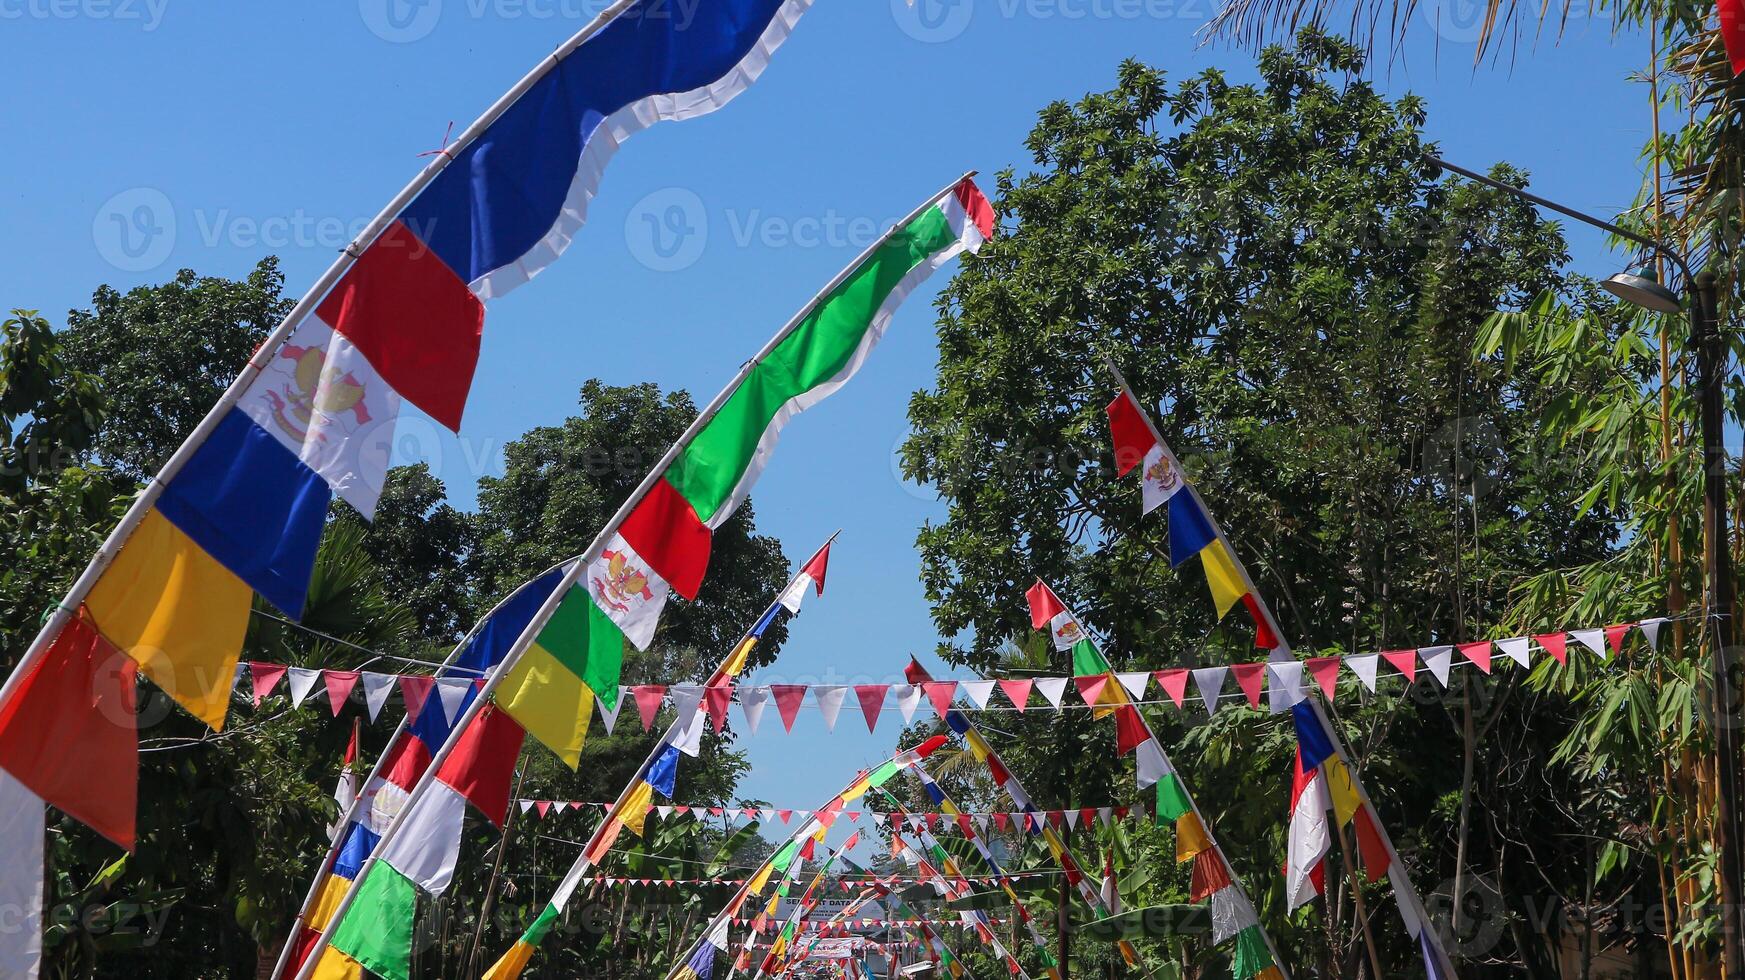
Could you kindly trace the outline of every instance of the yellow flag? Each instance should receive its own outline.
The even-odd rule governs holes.
[[[1176,820],[1176,854],[1178,863],[1185,863],[1211,847],[1211,842],[1204,826],[1197,814],[1189,810]]]
[[[157,686],[216,731],[223,728],[253,596],[250,588],[154,509],[149,511],[87,596],[86,606],[101,635],[133,659]]]
[[[533,947],[522,941],[518,940],[505,955],[484,974],[482,980],[518,980],[528,963],[534,951]]]
[[[1338,756],[1334,755],[1323,761],[1321,768],[1326,779],[1335,814],[1339,824],[1343,826],[1351,821],[1361,806],[1361,801],[1349,772]]]
[[[364,972],[361,964],[330,946],[325,949],[312,974],[310,980],[363,980]]]
[[[757,637],[746,637],[730,656],[724,667],[724,672],[727,676],[736,677],[744,670],[749,653],[757,645]]]
[[[1222,541],[1214,541],[1201,551],[1203,566],[1215,605],[1221,619],[1248,591],[1229,551]]]
[[[645,781],[638,780],[635,786],[627,797],[620,813],[624,826],[639,836],[643,835],[645,821],[652,798],[653,787]]]
[[[594,695],[584,682],[554,656],[538,644],[531,644],[498,687],[495,696],[496,703],[531,735],[556,754],[573,770],[578,768],[593,711]]]

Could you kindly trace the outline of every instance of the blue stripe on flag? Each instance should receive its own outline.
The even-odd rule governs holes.
[[[499,663],[564,577],[564,569],[558,568],[522,586],[493,613],[477,631],[446,673],[465,673],[482,674]]]
[[[373,851],[380,839],[378,835],[361,824],[354,822],[349,826],[346,837],[334,861],[333,872],[349,880],[355,880],[363,865]]]
[[[1330,738],[1317,717],[1312,702],[1305,700],[1293,706],[1292,713],[1305,770],[1319,768],[1324,761],[1335,754]]]
[[[165,489],[157,505],[160,512],[214,558],[289,617],[301,618],[331,496],[329,484],[239,409],[232,408]]]
[[[555,227],[576,180],[580,159],[606,117],[652,95],[690,92],[718,81],[739,65],[765,32],[785,0],[710,0],[687,8],[688,17],[678,17],[678,6],[663,0],[637,2],[545,76],[467,147],[403,213],[401,218],[463,281],[471,283],[524,257]]]
[[[1171,566],[1176,567],[1198,554],[1208,545],[1217,539],[1209,518],[1197,501],[1194,494],[1184,488],[1169,498],[1168,507],[1168,523]]]

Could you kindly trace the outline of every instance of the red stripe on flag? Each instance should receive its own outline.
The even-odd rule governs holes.
[[[81,615],[70,620],[0,712],[0,766],[35,794],[131,853],[135,843],[138,772],[138,740],[135,711],[136,663],[102,638]]]
[[[1124,390],[1107,406],[1106,411],[1109,419],[1118,474],[1124,476],[1141,463],[1155,445],[1156,441],[1140,410]]]
[[[367,249],[316,310],[319,318],[349,339],[397,393],[452,430],[458,431],[479,355],[485,311],[477,295],[404,224],[396,221]]]
[[[516,762],[526,733],[508,714],[488,705],[472,720],[437,774],[437,778],[457,791],[494,824],[501,827],[507,815],[511,782]]]
[[[1735,77],[1745,73],[1745,0],[1717,0],[1720,32]]]
[[[659,479],[622,525],[620,532],[628,543],[673,590],[688,600],[694,600],[705,576],[710,556],[713,535],[697,516],[689,503],[665,478]]]
[[[973,180],[967,178],[958,184],[954,190],[955,197],[984,239],[992,238],[995,221],[994,210],[985,195]]]
[[[1033,628],[1043,630],[1055,616],[1065,611],[1065,607],[1045,582],[1039,580],[1025,593],[1030,609]]]

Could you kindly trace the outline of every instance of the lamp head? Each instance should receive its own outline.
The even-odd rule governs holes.
[[[1640,308],[1663,313],[1678,313],[1683,307],[1678,296],[1660,283],[1652,267],[1645,265],[1636,269],[1618,273],[1601,283],[1603,288],[1614,295]]]

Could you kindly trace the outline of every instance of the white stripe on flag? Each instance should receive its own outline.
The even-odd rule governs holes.
[[[424,795],[404,818],[404,825],[393,841],[381,853],[381,859],[429,893],[440,895],[452,881],[458,858],[466,808],[465,798],[441,781],[433,781]]]
[[[43,801],[4,771],[0,769],[0,977],[36,980],[41,960],[44,851],[46,813]]]

